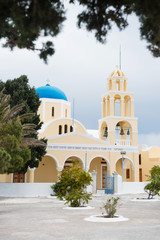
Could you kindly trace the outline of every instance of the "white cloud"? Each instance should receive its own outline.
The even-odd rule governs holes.
[[[138,143],[143,145],[144,144],[150,146],[157,145],[155,146],[160,146],[160,133],[154,134],[156,133],[150,133],[148,134],[139,134],[138,137]]]

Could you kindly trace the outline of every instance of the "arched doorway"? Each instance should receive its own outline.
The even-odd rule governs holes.
[[[77,164],[80,168],[84,169],[84,164],[83,160],[79,157],[75,156],[71,156],[67,158],[64,162],[63,169],[65,169],[70,168],[73,164],[73,162],[77,163]]]
[[[104,189],[105,187],[105,172],[109,172],[109,164],[108,160],[105,159],[105,158],[98,156],[94,158],[90,161],[89,169],[89,173],[90,172],[96,171],[97,173],[97,189]]]
[[[45,155],[47,156],[44,156],[42,160],[39,164],[39,166],[40,167],[36,168],[34,175],[34,182],[47,182],[52,183],[57,182],[58,171],[57,170],[57,165],[56,161],[53,157],[49,156]]]
[[[126,182],[132,182],[134,180],[133,177],[134,166],[133,161],[129,159],[124,157],[123,160],[123,181]],[[116,162],[116,166],[115,168],[117,173],[121,176],[122,176],[122,158],[119,158]]]

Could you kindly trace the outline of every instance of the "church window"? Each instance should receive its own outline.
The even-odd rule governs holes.
[[[139,165],[141,165],[141,154],[139,154]]]
[[[64,128],[64,133],[67,133],[68,127],[65,123]]]
[[[129,179],[130,177],[130,169],[126,169],[126,179]]]
[[[70,126],[70,132],[73,132],[73,128],[74,127]]]
[[[63,126],[59,125],[59,135],[62,134],[62,127]]]
[[[52,107],[52,116],[54,116],[54,107]]]

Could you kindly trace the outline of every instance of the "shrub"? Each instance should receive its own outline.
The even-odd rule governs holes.
[[[77,163],[73,163],[73,165],[72,167],[68,169],[64,169],[62,172],[58,182],[54,184],[51,188],[52,188],[54,192],[60,200],[65,199],[66,201],[66,205],[67,203],[72,207],[78,207],[82,206],[87,203],[91,198],[91,194],[86,191],[87,186],[91,184],[92,179],[89,173],[87,173],[78,166]]]
[[[144,188],[145,191],[148,195],[148,199],[152,199],[155,195],[160,195],[159,193],[160,191],[160,167],[158,166],[154,166],[150,171],[150,176],[148,176],[148,181],[149,181],[151,182],[147,184]]]
[[[108,198],[106,202],[102,208],[104,208],[107,214],[106,217],[111,218],[113,218],[114,217],[117,210],[116,207],[117,209],[118,200],[121,198],[117,197],[118,198],[110,197],[112,198]]]

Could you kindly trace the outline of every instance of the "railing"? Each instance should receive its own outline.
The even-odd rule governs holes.
[[[131,145],[131,141],[130,140],[122,139],[116,139],[116,145],[121,145],[130,146]]]

